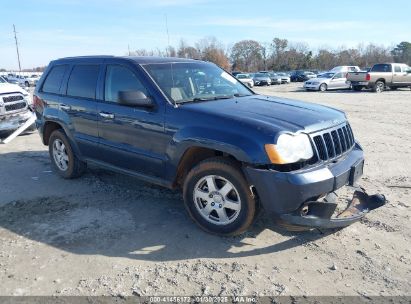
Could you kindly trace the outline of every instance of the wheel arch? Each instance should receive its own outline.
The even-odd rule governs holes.
[[[178,164],[175,175],[173,181],[173,186],[178,187],[182,186],[185,178],[191,169],[201,162],[207,159],[218,157],[226,158],[238,164],[243,163],[232,154],[220,150],[202,146],[189,146],[184,152]]]
[[[56,130],[60,129],[65,133],[63,126],[59,123],[54,121],[46,121],[43,128],[43,141],[45,145],[49,145],[49,140],[52,133],[53,132]]]
[[[49,145],[49,142],[51,134],[56,130],[61,130],[67,137],[73,150],[73,151],[76,155],[78,157],[82,160],[82,156],[78,147],[71,135],[68,131],[63,123],[56,121],[52,120],[48,120],[44,123],[42,135],[43,133],[42,138],[44,145]]]

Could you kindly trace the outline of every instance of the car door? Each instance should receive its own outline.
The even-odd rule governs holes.
[[[345,73],[339,72],[334,75],[330,82],[330,84],[329,88],[336,89],[346,88],[347,86],[346,82]]]
[[[167,140],[164,131],[164,105],[159,103],[153,108],[136,107],[120,104],[118,98],[120,91],[141,91],[147,96],[152,96],[148,88],[146,79],[142,79],[142,72],[131,64],[121,64],[108,62],[105,66],[104,87],[104,97],[102,102],[98,104],[99,120],[99,130],[100,150],[99,159],[103,162],[122,169],[131,171],[148,176],[161,178],[164,174],[165,148]]]
[[[98,127],[97,122],[98,118],[97,111],[97,99],[96,92],[100,68],[99,62],[94,61],[85,63],[84,62],[72,65],[71,70],[65,82],[59,106],[60,110],[61,119],[66,122],[83,157],[88,158],[95,158],[98,153]]]
[[[408,65],[403,65],[402,68],[403,74],[404,72],[405,81],[405,85],[407,86],[411,86],[411,67],[407,66]]]
[[[407,74],[403,71],[401,65],[397,64],[396,64],[392,66],[393,71],[392,84],[400,86],[405,85],[406,79]]]

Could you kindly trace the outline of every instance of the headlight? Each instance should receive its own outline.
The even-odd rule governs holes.
[[[311,144],[308,135],[304,134],[299,134],[295,135],[289,134],[281,134],[278,139],[276,144],[266,144],[265,147],[266,152],[271,162],[275,164],[286,164],[293,163],[297,162],[301,160],[307,160],[313,157],[313,152]]]

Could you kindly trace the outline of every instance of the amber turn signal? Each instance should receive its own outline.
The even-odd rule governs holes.
[[[278,153],[274,144],[265,144],[265,150],[272,164],[284,164],[286,163]]]

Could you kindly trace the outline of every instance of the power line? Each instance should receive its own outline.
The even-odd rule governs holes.
[[[13,24],[14,35],[16,48],[18,61],[19,68],[19,72],[21,72],[20,53],[19,55],[18,42],[16,32],[15,25]]]

